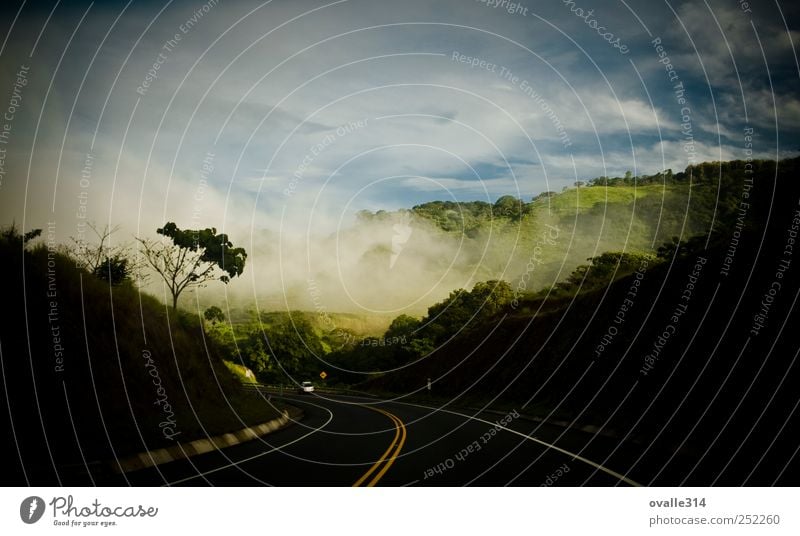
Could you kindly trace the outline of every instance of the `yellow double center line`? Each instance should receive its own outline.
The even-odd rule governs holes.
[[[406,429],[404,424],[398,417],[387,411],[377,408],[370,407],[369,409],[379,412],[390,418],[396,427],[394,439],[390,445],[384,453],[366,473],[353,484],[353,487],[359,487],[377,471],[377,472],[366,485],[368,488],[376,485],[392,465],[400,452],[406,440]]]

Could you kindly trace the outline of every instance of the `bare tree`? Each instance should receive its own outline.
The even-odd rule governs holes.
[[[66,253],[73,258],[78,266],[88,271],[94,275],[113,284],[118,284],[127,279],[133,274],[140,283],[146,278],[146,274],[142,274],[143,262],[131,254],[131,245],[127,243],[112,244],[111,237],[120,229],[119,225],[112,226],[107,224],[101,228],[93,222],[88,222],[86,225],[94,235],[93,240],[88,240],[84,237],[70,237],[72,244],[66,247]]]
[[[90,272],[94,272],[99,267],[100,267],[105,259],[122,251],[112,251],[112,247],[108,245],[112,234],[119,230],[119,225],[114,226],[106,225],[100,229],[95,222],[88,222],[87,226],[95,236],[96,240],[89,241],[82,237],[78,238],[70,237],[72,243],[68,248],[68,250],[78,266]],[[113,250],[120,250],[123,246],[114,246]]]

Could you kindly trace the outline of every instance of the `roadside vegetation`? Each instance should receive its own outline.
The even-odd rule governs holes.
[[[205,336],[205,320],[165,305],[137,288],[131,267],[135,265],[122,249],[103,250],[103,241],[95,244],[89,264],[85,246],[81,255],[56,243],[51,230],[34,230],[21,235],[13,225],[0,230],[0,274],[5,282],[4,307],[11,312],[0,326],[3,372],[14,418],[12,433],[23,443],[18,446],[30,471],[50,471],[44,438],[60,446],[52,452],[54,464],[65,471],[87,463],[108,460],[149,449],[232,431],[277,417],[280,408],[256,395],[242,391],[236,371],[223,364],[228,355],[215,339]]]

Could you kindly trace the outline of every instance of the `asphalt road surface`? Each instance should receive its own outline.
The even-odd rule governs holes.
[[[636,485],[649,475],[628,471],[632,454],[615,439],[538,423],[519,417],[513,412],[502,414],[426,406],[412,403],[386,402],[360,397],[307,394],[280,398],[304,411],[304,417],[288,427],[253,441],[218,451],[114,477],[98,484],[175,485],[376,486],[513,486]]]

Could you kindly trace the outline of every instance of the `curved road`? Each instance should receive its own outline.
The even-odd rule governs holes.
[[[486,485],[498,486],[509,485],[637,485],[634,481],[593,460],[603,460],[616,444],[614,440],[579,432],[564,433],[564,428],[543,425],[515,416],[514,412],[504,415],[435,408],[412,403],[382,402],[368,398],[314,394],[287,396],[280,398],[303,410],[306,416],[290,426],[256,440],[215,452],[127,474],[128,483],[135,485],[319,485],[323,486]]]

